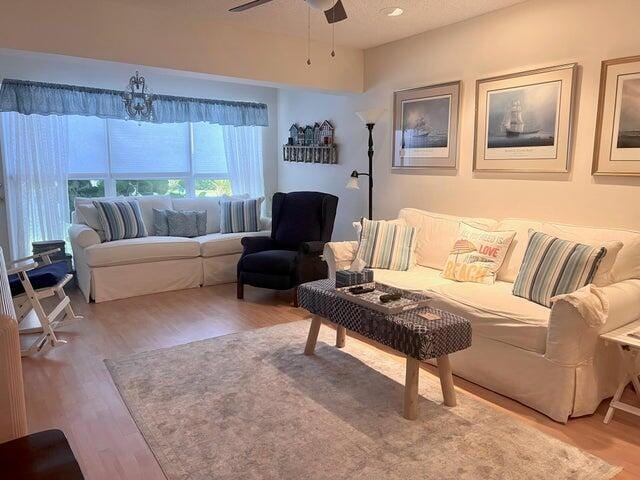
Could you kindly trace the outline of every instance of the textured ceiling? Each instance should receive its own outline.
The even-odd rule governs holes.
[[[442,26],[454,23],[521,2],[526,0],[342,0],[349,17],[346,21],[336,24],[335,37],[336,44],[364,49],[383,44]],[[307,6],[304,0],[276,0],[248,11],[233,13],[227,12],[230,8],[243,4],[246,0],[133,0],[138,5],[147,6],[154,9],[173,10],[176,16],[188,14],[209,20],[216,20],[260,30],[291,35],[306,38],[307,32]],[[331,28],[327,23],[322,12],[311,9],[311,36],[315,41],[331,42]],[[379,12],[386,7],[399,7],[404,9],[404,14],[398,17],[387,17]],[[125,2],[131,4],[132,0],[110,0],[114,2]]]

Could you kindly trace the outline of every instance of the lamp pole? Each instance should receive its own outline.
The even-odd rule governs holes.
[[[367,123],[366,126],[369,132],[368,149],[369,171],[368,175],[369,179],[369,199],[368,212],[369,220],[373,220],[372,213],[373,191],[373,157],[374,153],[373,146],[373,140],[372,133],[375,123]]]

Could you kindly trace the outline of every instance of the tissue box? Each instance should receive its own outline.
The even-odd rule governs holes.
[[[343,270],[336,272],[336,288],[359,285],[361,284],[373,282],[373,271],[370,269],[365,269],[361,271]]]

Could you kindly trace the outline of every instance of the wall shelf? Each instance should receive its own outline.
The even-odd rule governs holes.
[[[338,159],[337,144],[331,144],[329,145],[283,145],[283,160],[289,162],[327,164],[338,164]]]

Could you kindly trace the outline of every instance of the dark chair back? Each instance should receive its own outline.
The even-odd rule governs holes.
[[[272,210],[272,231],[271,236],[283,249],[297,249],[302,242],[317,241],[329,242],[331,238],[339,198],[333,195],[319,192],[294,192],[286,193],[278,192],[273,195]]]

